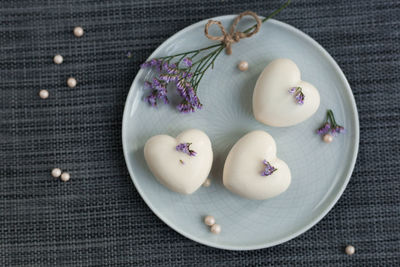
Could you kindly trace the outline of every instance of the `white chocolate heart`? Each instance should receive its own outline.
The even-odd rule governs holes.
[[[183,132],[175,138],[167,135],[159,135],[151,137],[146,143],[144,147],[144,156],[150,170],[160,183],[173,191],[184,194],[190,194],[196,191],[204,182],[207,178],[211,169],[213,158],[213,154],[210,140],[204,132],[196,129],[191,129]],[[191,156],[183,152],[176,150],[176,146],[182,143],[191,143],[190,149],[196,152],[196,156]]]
[[[294,62],[288,59],[278,59],[271,62],[263,71],[259,77],[256,84],[253,95],[253,112],[256,119],[261,122],[270,126],[283,127],[295,125],[311,117],[318,109],[320,102],[320,96],[317,89],[311,84],[301,80],[300,70]],[[301,87],[302,91],[305,96],[303,105],[296,103],[294,95],[289,94],[288,90],[294,87]]]
[[[225,162],[223,173],[223,183],[230,191],[246,198],[262,200],[274,197],[284,192],[289,186],[291,182],[291,174],[288,165],[283,161],[276,157],[276,144],[272,136],[266,132],[262,131],[252,131],[237,141],[230,151]],[[270,165],[278,169],[268,176],[262,176],[265,166],[263,160],[269,161]]]

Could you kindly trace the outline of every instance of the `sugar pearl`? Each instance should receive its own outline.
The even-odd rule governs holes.
[[[45,99],[49,97],[49,92],[46,90],[40,90],[39,94],[40,98]]]
[[[211,229],[210,229],[213,234],[219,234],[221,231],[221,226],[217,224],[215,224],[211,226]]]
[[[323,137],[323,141],[327,143],[331,143],[333,140],[333,136],[330,134],[325,134]]]
[[[209,187],[211,184],[211,180],[210,179],[206,179],[204,183],[203,184],[204,187]]]
[[[54,56],[53,61],[55,64],[59,64],[63,63],[63,57],[60,55],[58,54]]]
[[[61,176],[61,169],[57,168],[54,168],[51,173],[51,175],[55,178],[57,178]]]
[[[209,215],[204,218],[204,222],[207,226],[211,226],[215,224],[215,218],[212,216]]]
[[[70,88],[74,88],[76,86],[77,82],[75,78],[71,77],[69,79],[68,77],[67,83]]]
[[[83,28],[79,26],[77,26],[76,28],[75,26],[73,33],[74,31],[74,35],[77,37],[79,37],[83,36],[84,32]]]
[[[68,182],[66,181],[70,180],[70,174],[67,172],[63,172],[61,175],[61,180],[65,182]]]
[[[240,71],[244,71],[248,70],[249,64],[248,66],[248,62],[244,61],[241,61],[238,65],[238,67]]]
[[[345,248],[345,251],[348,256],[349,255],[353,255],[355,252],[355,248],[353,246],[349,245]]]

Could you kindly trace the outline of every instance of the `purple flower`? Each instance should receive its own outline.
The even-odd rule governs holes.
[[[294,95],[297,104],[302,105],[304,104],[305,95],[303,94],[302,89],[301,87],[293,87],[288,90],[289,94]]]
[[[152,83],[147,81],[145,83],[145,89],[152,89],[152,93],[143,99],[151,105],[151,106],[156,107],[157,105],[157,100],[161,100],[166,104],[170,103],[169,102],[167,95],[166,83],[163,81],[156,78],[154,78]]]
[[[322,127],[317,130],[317,132],[319,135],[323,135],[329,132],[329,131],[331,127],[331,126],[328,122],[326,123],[322,126]]]
[[[150,62],[150,66],[156,66],[156,67],[161,65],[162,61],[157,59],[151,59]]]
[[[337,126],[336,129],[338,133],[345,133],[345,130],[343,126]]]
[[[154,94],[152,94],[146,97],[145,98],[145,99],[150,105],[154,107],[157,106],[157,96]]]
[[[329,134],[333,136],[336,136],[341,133],[344,133],[345,131],[344,127],[337,124],[332,110],[328,110],[327,112],[325,124],[320,128],[316,132],[320,135],[324,135]]]
[[[141,64],[140,67],[142,68],[146,68],[151,66],[150,63],[151,62],[145,62]]]
[[[158,59],[151,59],[150,61],[144,62],[145,63],[141,64],[141,68],[156,67],[156,68],[161,69],[161,65],[162,61]]]
[[[152,83],[148,81],[145,81],[144,85],[144,89],[152,89]]]
[[[299,94],[298,92],[295,98],[296,98],[297,105],[298,104],[303,105],[304,103],[304,95],[300,90]]]
[[[190,81],[193,76],[193,73],[182,70],[174,63],[170,64],[169,62],[156,59],[152,59],[140,65],[142,68],[153,67],[159,70],[152,82],[146,81],[144,87],[146,89],[153,89],[151,94],[144,99],[152,106],[157,106],[157,100],[161,100],[168,104],[166,85],[170,83],[175,83],[177,92],[182,99],[182,102],[177,107],[180,112],[185,113],[193,112],[197,109],[201,109],[202,105]],[[189,58],[184,58],[183,63],[187,66],[192,66],[192,60]]]
[[[265,167],[262,173],[261,172],[261,176],[267,176],[272,175],[276,170],[277,172],[277,169],[271,165],[270,164],[268,161],[264,160],[263,163],[265,166]]]
[[[334,136],[336,136],[341,133],[344,133],[345,131],[344,127],[337,125],[335,127],[331,129],[331,134]]]
[[[194,112],[195,110],[195,108],[189,103],[185,100],[181,102],[177,107],[178,110],[182,113],[187,113]]]
[[[191,67],[192,65],[192,60],[189,58],[185,58],[184,57],[183,62],[186,67]]]
[[[190,147],[191,143],[180,143],[180,144],[176,146],[176,150],[184,153],[190,156],[195,156],[197,155],[197,151],[196,153],[195,151],[190,149]]]
[[[288,90],[289,94],[293,95],[295,92],[297,88],[298,87],[293,87]]]
[[[179,72],[179,70],[177,69],[175,64],[168,64],[166,61],[163,66],[163,69],[166,73],[171,74],[178,74]]]
[[[190,72],[186,72],[182,71],[180,76],[183,78],[190,79],[193,75],[194,74]]]

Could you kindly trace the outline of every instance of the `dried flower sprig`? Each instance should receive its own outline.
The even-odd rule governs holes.
[[[265,167],[262,173],[260,174],[263,176],[267,176],[272,175],[276,170],[277,172],[277,169],[271,165],[268,161],[264,160],[263,163],[265,166]]]
[[[190,149],[190,145],[193,143],[180,143],[180,144],[176,146],[176,150],[184,153],[190,156],[195,156],[197,155],[197,151],[196,153],[195,151]]]
[[[305,96],[303,92],[301,87],[293,87],[288,90],[289,94],[296,96],[295,97],[296,103],[300,105],[303,105],[304,103]]]
[[[183,99],[176,108],[183,113],[190,113],[203,107],[197,94],[198,88],[201,81],[207,70],[212,69],[217,58],[225,47],[225,43],[220,43],[199,49],[176,54],[169,56],[154,58],[142,64],[140,68],[152,68],[156,72],[151,81],[146,81],[144,86],[147,90],[151,90],[150,94],[143,99],[155,108],[160,100],[166,104],[170,103],[167,96],[167,85],[171,84],[175,85],[178,95]],[[262,20],[262,23],[276,15],[289,5],[291,0],[287,0],[286,3]],[[243,31],[243,33],[248,33],[256,28],[257,24]]]
[[[322,127],[320,127],[317,131],[318,134],[324,137],[325,142],[330,142],[334,139],[332,137],[345,132],[345,131],[344,127],[338,124],[337,123],[334,116],[333,111],[329,109],[327,112],[326,119]]]

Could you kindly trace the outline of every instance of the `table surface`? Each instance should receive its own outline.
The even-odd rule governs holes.
[[[151,212],[134,188],[125,165],[121,142],[121,124],[124,102],[138,67],[156,47],[175,32],[202,19],[250,10],[264,16],[284,1],[206,1],[163,0],[117,1],[49,1],[8,0],[0,2],[0,122],[0,266],[93,266],[97,265],[130,266],[224,265],[228,266],[263,265],[321,265],[400,266],[400,121],[400,2],[379,0],[339,1],[295,1],[276,18],[300,29],[320,43],[336,60],[346,75],[352,88],[359,109],[361,135],[359,156],[351,181],[338,203],[323,220],[306,233],[284,244],[271,248],[253,251],[224,251],[203,246],[183,237],[168,227]],[[67,184],[50,177],[52,167],[59,167],[71,173],[71,180]],[[73,37],[72,30],[76,25],[82,25],[86,34],[81,38]],[[343,251],[346,244],[353,244],[357,250],[355,255],[347,256]],[[71,76],[77,78],[78,84],[74,89],[66,87],[66,79]],[[59,53],[64,56],[64,63],[58,66],[52,62],[53,56]],[[37,94],[43,88],[51,93],[47,100],[40,99]],[[127,51],[132,52],[132,58],[127,57]]]

